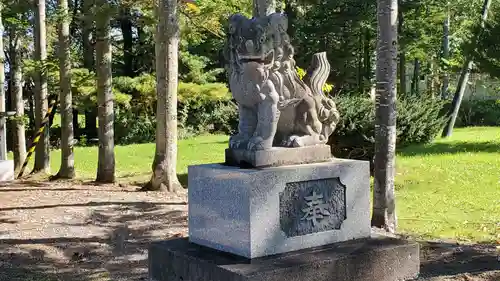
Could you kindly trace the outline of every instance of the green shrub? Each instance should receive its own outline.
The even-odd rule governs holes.
[[[334,133],[329,140],[332,146],[333,154],[337,157],[367,160],[372,161],[374,153],[374,134],[375,106],[372,100],[359,97],[347,96],[336,98],[337,106],[341,116],[341,119]],[[397,102],[397,147],[403,147],[412,144],[423,143],[427,143],[433,140],[442,129],[446,120],[443,109],[444,103],[438,100],[414,97],[402,99]]]
[[[234,132],[234,128],[237,127],[237,107],[231,100],[231,96],[227,88],[224,84],[216,83],[212,83],[201,85],[190,83],[181,83],[179,86],[179,120],[181,127],[199,133],[221,133],[230,134]]]
[[[232,97],[225,85],[220,83],[209,83],[201,85],[192,83],[180,83],[178,89],[178,105],[179,139],[205,133],[218,133],[231,134],[237,126],[237,109],[235,104],[231,101]],[[156,100],[155,79],[154,75],[146,74],[134,78],[120,77],[114,78],[114,87],[119,91],[132,97],[130,109],[119,105],[115,110],[115,141],[120,144],[151,142],[155,140],[155,128]]]
[[[114,129],[114,133],[115,143],[121,145],[137,143],[145,143],[154,142],[156,137],[156,120],[154,116],[141,115],[137,115],[132,111],[122,107],[115,106]]]
[[[456,127],[477,126],[500,126],[500,100],[464,100],[461,105],[460,111],[456,121]]]

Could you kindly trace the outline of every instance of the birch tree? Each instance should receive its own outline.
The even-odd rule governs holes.
[[[396,226],[396,216],[394,187],[395,165],[396,131],[396,101],[397,91],[396,87],[397,73],[397,30],[398,4],[397,0],[377,0],[377,6],[378,34],[377,51],[376,88],[376,105],[375,138],[374,177],[373,207],[372,226],[383,228],[390,232],[395,232]]]
[[[442,134],[442,137],[451,137],[453,130],[460,108],[461,104],[469,79],[470,73],[474,64],[473,59],[471,54],[466,54],[466,59],[464,63],[461,75],[458,82],[458,86],[454,95],[451,108],[449,114],[449,120]],[[492,0],[484,0],[484,2],[481,15],[480,28],[472,42],[474,50],[476,48],[478,40],[480,40],[482,31],[483,31],[488,15]]]

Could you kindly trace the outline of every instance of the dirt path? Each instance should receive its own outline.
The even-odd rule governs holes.
[[[83,281],[132,281],[147,280],[147,248],[149,241],[187,235],[187,205],[185,192],[175,196],[151,192],[135,192],[136,187],[98,186],[81,184],[24,182],[0,186],[0,281],[51,281],[60,280]],[[447,243],[425,244],[422,251],[422,280],[437,281],[459,280],[464,281],[500,281],[500,265],[494,245],[459,246]]]

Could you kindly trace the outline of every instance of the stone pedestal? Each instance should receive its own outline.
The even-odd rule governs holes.
[[[189,241],[201,245],[249,258],[253,258],[287,252],[370,236],[370,210],[369,163],[364,161],[335,159],[322,163],[285,166],[261,169],[245,169],[217,164],[191,166],[188,171],[189,217]]]
[[[218,251],[191,243],[186,238],[167,241],[156,242],[151,245],[149,252],[149,273],[151,281],[300,281],[395,281],[408,280],[417,277],[419,270],[419,244],[391,238],[374,238],[357,240],[335,244],[251,260]]]
[[[10,160],[0,160],[0,182],[10,181],[14,180],[14,161]]]
[[[274,147],[270,150],[250,151],[243,149],[233,149],[229,148],[225,150],[225,163],[232,166],[261,168],[268,167],[276,167],[286,165],[306,164],[311,163],[328,162],[331,158],[331,148],[327,145],[313,145],[315,146],[298,147],[294,148],[278,147]]]

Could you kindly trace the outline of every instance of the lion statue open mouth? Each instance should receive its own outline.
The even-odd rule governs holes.
[[[238,133],[230,138],[230,149],[267,150],[274,146],[291,147],[297,147],[314,145],[326,143],[333,132],[339,120],[339,114],[333,100],[324,95],[322,88],[328,77],[330,70],[330,66],[326,58],[326,52],[314,54],[312,64],[302,82],[295,69],[294,51],[287,33],[287,18],[282,14],[276,13],[268,16],[250,19],[242,15],[237,14],[230,17],[228,35],[224,52],[226,60],[226,68],[228,72],[230,89],[234,98],[238,104],[239,116]]]

